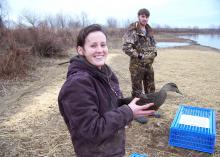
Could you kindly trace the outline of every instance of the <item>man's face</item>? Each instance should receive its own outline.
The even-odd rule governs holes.
[[[139,14],[138,19],[139,21],[142,26],[146,26],[148,22],[149,18],[150,17],[148,17],[144,14],[140,15]]]

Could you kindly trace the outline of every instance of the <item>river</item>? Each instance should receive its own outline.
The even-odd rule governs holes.
[[[196,35],[183,35],[179,36],[179,37],[187,39],[190,39],[195,41],[199,44],[201,45],[208,46],[215,48],[220,49],[220,35],[218,34],[213,35],[211,34],[200,34]]]
[[[201,45],[208,46],[215,48],[220,49],[220,35],[218,34],[213,35],[211,34],[200,34],[196,35],[178,35],[178,37],[188,39],[194,40],[196,42]],[[191,44],[192,43],[172,42],[158,42],[157,45],[158,48],[177,47],[175,46],[186,46]]]

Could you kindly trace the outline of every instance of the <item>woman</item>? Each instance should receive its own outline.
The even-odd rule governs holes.
[[[107,41],[106,40],[107,36],[101,26],[96,24],[93,24],[81,30],[77,38],[77,51],[78,55],[72,58],[69,65],[66,82],[63,85],[59,94],[58,100],[60,112],[69,130],[76,155],[79,157],[122,157],[125,153],[125,126],[135,118],[133,117],[146,116],[153,114],[155,110],[145,110],[154,104],[148,104],[141,106],[136,105],[136,102],[140,99],[136,98],[133,101],[126,105],[120,103],[119,99],[123,97],[119,87],[118,79],[108,66],[105,63],[108,53]]]

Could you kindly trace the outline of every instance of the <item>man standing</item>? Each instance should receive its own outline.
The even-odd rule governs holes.
[[[138,11],[138,21],[129,25],[128,31],[124,34],[123,39],[123,50],[126,54],[130,56],[130,64],[129,68],[131,75],[132,89],[132,93],[131,93],[133,97],[139,97],[140,94],[143,93],[143,88],[144,86],[144,90],[145,94],[151,93],[155,92],[154,71],[152,65],[154,61],[154,59],[157,55],[157,53],[155,45],[156,43],[154,39],[152,29],[149,25],[148,22],[150,14],[150,13],[147,9],[143,8]],[[143,117],[136,119],[136,120],[141,123],[146,123],[147,119]],[[142,83],[143,83],[143,87],[142,87]]]

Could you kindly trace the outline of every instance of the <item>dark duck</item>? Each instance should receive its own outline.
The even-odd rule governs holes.
[[[141,99],[137,101],[137,105],[143,105],[149,103],[154,103],[154,105],[147,109],[150,110],[158,110],[160,106],[164,103],[167,97],[167,92],[174,92],[178,93],[182,95],[182,94],[179,90],[176,84],[174,83],[168,83],[164,85],[158,92],[146,94],[142,94],[138,97]],[[129,104],[133,99],[133,97],[128,97],[126,98],[120,99],[122,105],[123,104]]]

